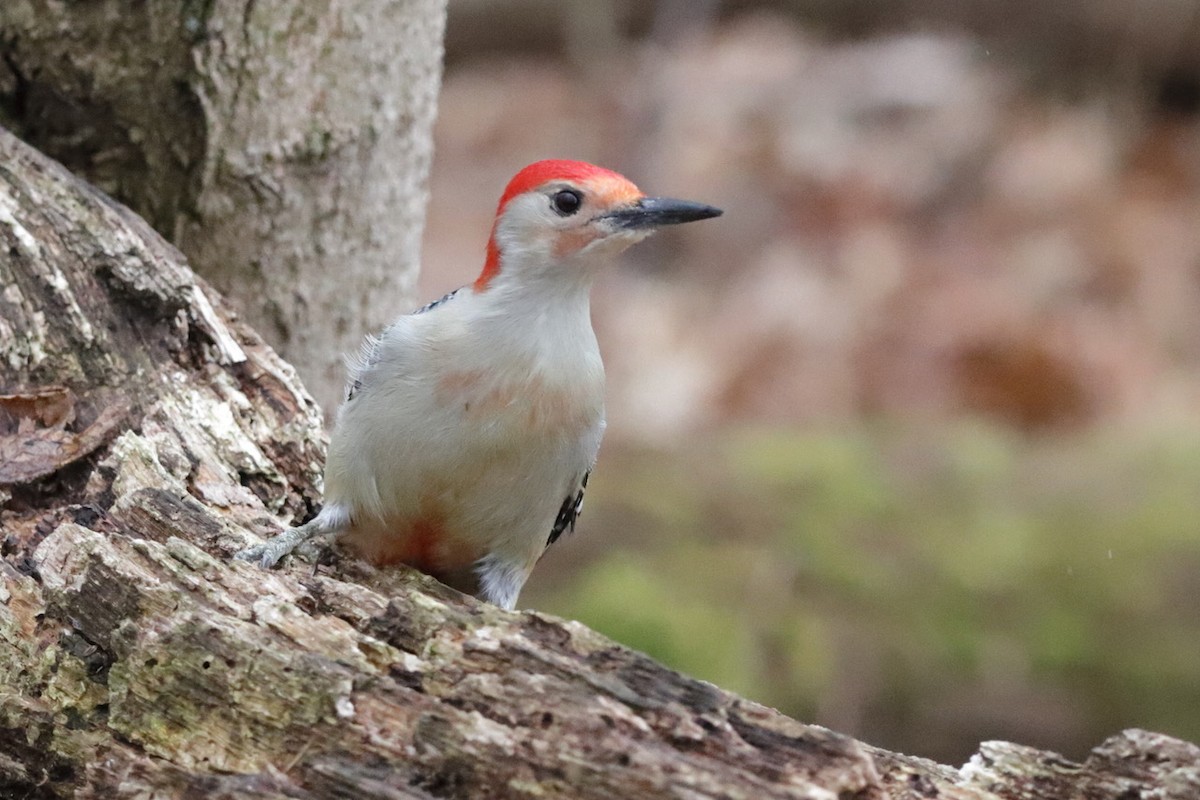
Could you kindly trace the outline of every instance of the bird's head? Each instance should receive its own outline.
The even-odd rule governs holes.
[[[499,202],[483,270],[474,286],[481,292],[506,268],[543,273],[584,270],[591,263],[609,258],[653,233],[658,227],[720,216],[721,210],[707,205],[668,198],[648,197],[629,180],[615,172],[585,162],[565,160],[545,160],[532,163],[513,176]]]

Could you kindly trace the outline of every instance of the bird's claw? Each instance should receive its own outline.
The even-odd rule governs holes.
[[[233,558],[244,561],[254,563],[264,569],[270,569],[277,565],[284,553],[274,554],[271,547],[272,541],[245,548],[235,553]]]
[[[310,540],[319,535],[329,532],[329,528],[322,525],[317,518],[304,525],[288,529],[264,543],[245,548],[235,554],[233,558],[256,563],[264,569],[270,569],[276,566],[282,558],[298,550],[303,554],[311,553],[312,549]]]

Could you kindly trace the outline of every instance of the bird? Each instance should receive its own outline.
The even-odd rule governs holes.
[[[605,373],[590,313],[590,288],[597,273],[626,249],[662,227],[717,217],[722,210],[702,203],[646,195],[619,173],[582,161],[553,159],[534,162],[518,171],[501,194],[482,267],[475,281],[398,318],[375,337],[369,336],[349,366],[345,398],[337,412],[326,459],[322,509],[309,521],[235,555],[269,569],[306,540],[331,534],[374,565],[406,564],[502,608],[514,609],[519,593],[545,550],[576,524],[605,428]]]

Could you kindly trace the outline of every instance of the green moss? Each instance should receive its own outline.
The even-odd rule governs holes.
[[[253,758],[272,751],[322,724],[335,724],[334,698],[349,691],[349,680],[343,669],[328,659],[313,655],[292,659],[269,648],[249,652],[239,643],[240,633],[219,628],[218,623],[189,618],[173,629],[143,639],[127,656],[112,665],[108,681],[111,703],[109,726],[156,755],[233,771],[260,768]],[[241,746],[246,741],[255,741],[254,749]],[[227,621],[219,624],[250,625]]]

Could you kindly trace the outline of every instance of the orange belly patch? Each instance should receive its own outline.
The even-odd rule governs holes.
[[[377,567],[403,563],[430,574],[437,574],[470,566],[483,555],[477,548],[447,533],[441,517],[425,516],[400,525],[367,529],[355,526],[343,537],[345,542]]]
[[[507,411],[516,411],[524,425],[531,432],[540,430],[558,433],[566,431],[579,431],[594,422],[589,406],[578,392],[547,387],[541,376],[535,376],[524,382],[515,381],[499,385],[489,384],[481,370],[448,373],[437,382],[437,394],[439,401],[448,405],[458,405],[467,419],[481,421],[502,416]]]

